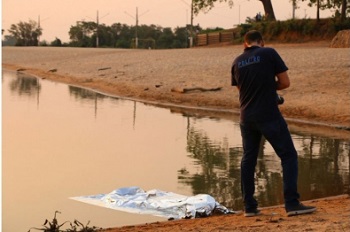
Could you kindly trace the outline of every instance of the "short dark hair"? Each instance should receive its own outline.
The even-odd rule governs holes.
[[[244,38],[244,42],[248,44],[250,44],[254,42],[258,42],[259,43],[264,40],[263,39],[262,36],[260,32],[256,30],[250,30],[252,31],[248,31],[245,35]]]

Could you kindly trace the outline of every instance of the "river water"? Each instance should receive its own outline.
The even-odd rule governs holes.
[[[220,204],[238,211],[243,207],[240,192],[240,163],[242,148],[237,115],[230,120],[190,114],[178,113],[166,108],[160,108],[139,102],[108,96],[88,90],[10,72],[2,72],[2,227],[3,231],[27,231],[32,227],[42,228],[45,219],[52,220],[56,210],[60,212],[57,217],[59,223],[76,219],[82,223],[105,228],[165,220],[157,217],[125,213],[82,203],[69,199],[70,197],[108,193],[117,188],[133,186],[139,186],[145,190],[156,189],[173,192],[190,196],[201,193],[211,194]],[[303,200],[337,195],[349,192],[350,141],[346,140],[331,138],[302,131],[291,131],[299,156],[299,190]],[[283,203],[281,169],[279,160],[268,143],[262,142],[262,151],[258,160],[256,181],[257,197],[261,207]]]

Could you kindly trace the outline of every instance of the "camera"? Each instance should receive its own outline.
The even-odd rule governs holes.
[[[277,94],[277,104],[280,105],[284,103],[284,98],[281,96]]]

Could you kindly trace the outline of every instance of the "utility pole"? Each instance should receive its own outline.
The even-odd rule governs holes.
[[[135,48],[138,48],[138,34],[137,29],[138,31],[139,16],[138,11],[138,7],[136,7],[136,15],[135,17],[126,12],[123,12],[126,14],[135,19],[136,19],[135,37]],[[140,15],[141,16],[148,12],[150,10],[147,10],[147,11]]]
[[[320,0],[317,0],[317,17],[316,15],[317,19],[317,22],[321,21],[320,20]]]
[[[188,39],[189,39],[189,47],[192,47],[193,45],[193,40],[194,34],[193,27],[194,11],[194,7],[193,0],[191,0],[191,5],[189,5],[186,1],[182,0],[181,1],[188,6],[190,6],[191,10],[190,28],[190,35]],[[187,24],[186,27],[187,29]],[[186,13],[187,14],[187,10]],[[187,17],[187,15],[185,16]]]
[[[41,25],[40,26],[41,21],[45,21],[47,18],[48,20],[48,17],[43,19],[44,20],[41,20],[40,15],[38,15],[38,34],[39,32],[38,37],[38,47],[39,45],[40,39]]]
[[[97,16],[96,23],[97,21],[96,34],[96,48],[100,47],[99,46],[99,37],[98,33],[99,21],[99,12],[97,9]]]
[[[297,7],[296,2],[296,0],[293,0],[292,3],[292,19],[295,19],[295,11]]]
[[[97,24],[96,29],[96,48],[99,47],[99,35],[98,33],[99,29],[98,31],[99,27],[99,12],[97,9],[96,24]],[[106,14],[100,18],[103,18],[109,14],[108,12],[107,14]]]
[[[135,48],[138,48],[138,36],[137,32],[138,28],[138,7],[136,7],[136,21],[135,36]]]
[[[38,30],[40,34],[40,14],[38,17]],[[39,47],[40,39],[40,35],[38,35],[38,45]]]
[[[191,29],[190,27],[191,32],[189,33],[191,33],[190,40],[190,47],[193,47],[193,35],[194,37],[193,32],[193,20],[194,16],[193,15],[194,13],[193,0],[191,0]]]

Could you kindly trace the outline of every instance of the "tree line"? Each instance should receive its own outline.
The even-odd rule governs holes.
[[[188,25],[185,27],[178,27],[173,30],[172,28],[168,27],[164,28],[156,25],[147,25],[131,26],[119,23],[115,23],[110,26],[90,21],[77,21],[75,25],[71,26],[68,33],[69,34],[70,42],[63,44],[61,40],[57,38],[49,44],[45,41],[39,41],[39,39],[42,34],[42,28],[38,27],[36,22],[32,20],[28,22],[21,22],[17,24],[12,24],[9,30],[10,35],[6,35],[2,45],[29,46],[59,46],[82,47],[100,47],[123,48],[133,48],[160,49],[183,48],[189,47],[189,38],[192,29],[197,33],[203,30],[199,25],[192,27]],[[217,30],[222,30],[222,28],[217,28]]]
[[[187,25],[186,27],[178,27],[173,30],[172,28],[162,28],[161,26],[153,25],[130,26],[125,24],[115,23],[110,26],[90,21],[78,21],[70,27],[69,32],[70,42],[63,44],[61,40],[57,38],[49,44],[47,41],[39,41],[42,34],[42,29],[35,21],[31,20],[28,22],[20,22],[17,24],[12,24],[8,31],[10,35],[4,35],[3,45],[30,46],[46,45],[51,46],[93,47],[136,48],[155,48],[160,49],[181,48],[185,48],[190,46],[189,38],[193,32],[194,35],[203,31],[200,26]],[[310,7],[316,5],[317,13],[317,21],[319,21],[319,10],[331,9],[335,9],[334,17],[342,22],[350,12],[350,0],[289,0],[296,9],[298,2],[302,2],[307,1]],[[207,12],[214,7],[214,3],[219,2],[228,2],[229,6],[233,6],[235,0],[192,0],[192,10],[196,15],[201,11]],[[269,21],[276,21],[275,15],[272,5],[271,0],[258,0],[256,2],[262,2],[264,9],[264,20]],[[222,28],[216,28],[214,31],[222,30]],[[251,18],[247,17],[247,22],[250,22]]]
[[[94,22],[79,21],[73,27],[72,25],[69,31],[70,41],[70,46],[85,47],[105,47],[128,48],[157,48],[161,49],[180,48],[185,48],[189,46],[188,39],[190,35],[190,26],[184,27],[178,27],[173,30],[172,28],[168,27],[164,28],[156,25],[149,25],[131,26],[119,23],[115,23],[110,26],[104,24],[98,25]],[[202,29],[198,26],[194,27],[198,32]]]

